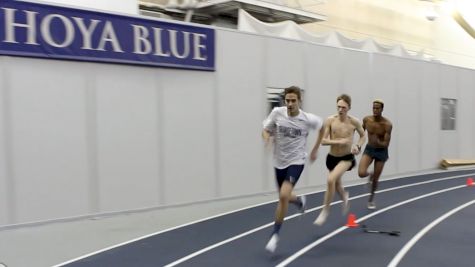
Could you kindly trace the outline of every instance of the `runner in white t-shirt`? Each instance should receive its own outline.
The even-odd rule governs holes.
[[[307,158],[306,147],[307,137],[311,129],[320,130],[316,143],[312,151],[312,160],[314,160],[317,151],[320,145],[323,134],[322,119],[314,114],[304,112],[300,109],[301,101],[301,90],[296,85],[285,89],[284,94],[285,102],[286,106],[274,108],[267,118],[263,123],[263,130],[262,135],[266,145],[270,143],[272,138],[274,145],[274,164],[279,196],[279,202],[276,211],[274,227],[271,237],[265,248],[271,252],[275,252],[279,238],[279,232],[287,211],[289,202],[296,204],[302,213],[305,211],[305,195],[297,197],[292,191],[302,172]]]

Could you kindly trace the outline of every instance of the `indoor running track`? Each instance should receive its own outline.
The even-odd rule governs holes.
[[[322,227],[314,226],[313,222],[320,211],[324,192],[318,192],[307,195],[307,211],[302,216],[292,206],[281,230],[279,246],[274,254],[268,253],[264,248],[271,233],[276,202],[267,203],[214,217],[153,234],[133,241],[112,247],[57,265],[57,266],[80,267],[95,266],[99,267],[186,266],[222,266],[226,267],[239,266],[331,266],[365,267],[372,266],[475,266],[475,226],[475,186],[466,186],[467,178],[475,176],[475,170],[461,170],[434,173],[381,181],[376,198],[377,210],[370,211],[366,207],[369,192],[365,184],[346,187],[350,194],[350,213],[354,213],[360,226],[364,224],[373,230],[401,231],[400,237],[377,233],[364,233],[361,227],[349,228],[345,226],[347,218],[341,215],[341,204],[339,200],[334,202],[327,222]]]

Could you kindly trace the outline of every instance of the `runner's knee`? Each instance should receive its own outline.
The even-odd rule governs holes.
[[[283,202],[289,202],[290,200],[290,194],[282,193],[282,191],[279,195],[279,200]]]
[[[362,170],[358,170],[358,176],[361,178],[367,177],[368,175],[367,171]]]
[[[335,186],[337,181],[336,177],[329,176],[327,180],[328,187],[329,186],[333,187]]]

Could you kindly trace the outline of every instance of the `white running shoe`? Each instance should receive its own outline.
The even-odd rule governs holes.
[[[272,235],[265,248],[268,251],[272,253],[274,253],[277,247],[277,246],[279,239],[279,235],[275,233],[275,234]]]
[[[318,225],[319,226],[323,225],[325,222],[328,216],[329,212],[327,210],[323,209],[322,210],[319,215],[314,222],[314,224]]]
[[[343,201],[342,204],[342,214],[345,215],[348,213],[349,209],[349,192],[347,191],[345,191],[342,201]]]
[[[302,205],[299,210],[301,214],[304,214],[306,209],[306,196],[304,195],[302,195],[299,197],[302,204]]]
[[[375,202],[374,201],[372,202],[368,202],[367,208],[371,210],[375,210],[376,208]]]

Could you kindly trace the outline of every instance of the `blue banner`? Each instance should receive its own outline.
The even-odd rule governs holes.
[[[215,70],[215,33],[214,29],[164,21],[97,12],[28,2],[8,0],[0,0],[0,54],[7,55],[105,62],[148,65],[154,66],[206,70]]]

